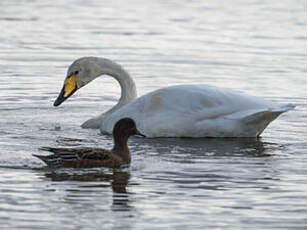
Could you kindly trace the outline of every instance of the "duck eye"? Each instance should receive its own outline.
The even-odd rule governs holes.
[[[76,76],[79,72],[80,71],[75,71],[74,73]]]

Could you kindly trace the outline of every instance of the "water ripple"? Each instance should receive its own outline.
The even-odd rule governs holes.
[[[5,0],[0,2],[0,26],[5,33],[0,34],[0,191],[0,229],[9,229],[177,229],[306,229],[307,170],[306,143],[307,124],[306,85],[306,42],[307,8],[305,2],[298,0],[266,1],[262,0],[244,1],[234,0],[230,5],[220,1],[147,1],[131,0],[128,5],[125,1],[90,1],[85,4],[83,0],[55,1],[27,1]],[[42,146],[91,146],[112,148],[112,136],[100,135],[97,130],[84,130],[78,126],[88,118],[95,116],[111,107],[119,99],[120,88],[114,80],[104,77],[85,87],[61,108],[53,108],[52,104],[62,86],[68,65],[79,56],[100,56],[110,58],[124,65],[137,82],[138,96],[164,86],[189,83],[204,83],[237,90],[268,98],[280,103],[293,103],[297,105],[296,110],[282,116],[271,124],[260,139],[202,139],[180,138],[154,139],[131,138],[129,142],[132,154],[132,166],[123,170],[94,169],[86,170],[61,169],[53,171],[31,155],[39,153]]]

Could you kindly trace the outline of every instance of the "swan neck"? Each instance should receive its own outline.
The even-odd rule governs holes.
[[[120,85],[121,89],[121,95],[119,100],[117,104],[107,111],[96,117],[86,121],[81,126],[84,128],[97,128],[101,127],[103,120],[104,120],[120,108],[136,99],[137,96],[135,83],[128,73],[128,72],[123,69],[120,65],[108,59],[102,58],[92,57],[88,57],[91,63],[90,67],[87,71],[91,74],[88,75],[91,76],[87,83],[102,75],[107,75],[112,77],[116,79]]]
[[[107,59],[102,59],[101,68],[102,66],[101,71],[99,75],[108,75],[114,78],[119,82],[121,89],[121,96],[117,105],[118,106],[122,106],[129,103],[134,100],[137,96],[135,83],[126,70],[125,70],[118,64],[114,62]]]

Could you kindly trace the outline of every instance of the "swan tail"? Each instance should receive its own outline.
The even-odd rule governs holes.
[[[287,104],[289,105],[283,105],[277,108],[269,109],[250,110],[236,113],[227,116],[226,118],[228,119],[239,120],[242,125],[247,129],[245,130],[250,130],[254,133],[250,136],[260,136],[264,129],[274,120],[281,114],[290,110],[294,110],[295,106],[291,104]]]
[[[267,125],[272,121],[274,120],[281,114],[286,111],[276,111],[266,110],[268,111],[263,111],[255,113],[246,117],[242,119],[243,123],[250,124],[263,123],[267,123]]]
[[[262,118],[263,116],[268,115],[273,115],[277,116],[283,113],[294,109],[295,107],[295,105],[291,104],[285,104],[287,105],[282,105],[279,107],[274,108],[270,109],[264,108],[266,109],[254,109],[236,112],[226,116],[225,118],[233,120],[243,120],[247,122],[253,120],[257,120]]]
[[[286,105],[281,105],[280,107],[272,109],[271,111],[274,112],[279,112],[281,113],[289,111],[294,109],[296,106],[292,104],[284,104]]]

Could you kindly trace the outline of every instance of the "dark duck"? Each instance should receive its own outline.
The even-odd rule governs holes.
[[[123,166],[129,165],[131,161],[131,157],[130,152],[128,146],[128,138],[133,135],[139,135],[144,136],[137,130],[135,122],[129,118],[123,118],[116,123],[113,129],[114,147],[110,150],[98,148],[85,147],[83,148],[62,148],[44,147],[40,149],[54,153],[46,156],[40,155],[32,155],[37,157],[47,164],[50,167],[58,167],[81,168],[106,167],[109,168],[119,168]]]

